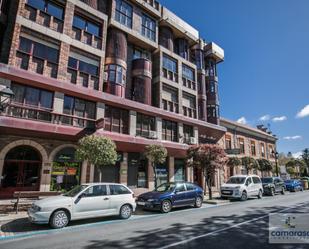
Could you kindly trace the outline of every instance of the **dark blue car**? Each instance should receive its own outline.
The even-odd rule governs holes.
[[[160,210],[164,213],[170,212],[172,208],[177,207],[189,206],[193,206],[198,208],[202,206],[203,198],[204,194],[203,193],[203,189],[196,185],[192,183],[186,182],[176,183],[170,182],[172,183],[167,183],[163,184],[158,187],[153,191],[142,194],[138,197],[136,202],[138,206],[142,207],[143,209]]]
[[[285,186],[286,190],[290,191],[290,192],[303,191],[303,187],[301,182],[299,180],[295,179],[289,179],[291,180],[287,180],[283,183],[285,183]]]

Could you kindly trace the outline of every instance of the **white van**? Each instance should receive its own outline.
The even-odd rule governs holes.
[[[136,206],[135,199],[132,191],[127,187],[125,185],[113,183],[92,183],[78,186],[70,191],[62,195],[44,199],[34,202],[30,209],[28,211],[29,220],[33,223],[40,224],[49,224],[53,228],[61,228],[66,226],[71,220],[75,220],[99,217],[117,215],[123,219],[128,219],[135,210]]]
[[[230,177],[228,181],[224,184],[221,187],[221,198],[225,199],[229,198],[230,199],[239,199],[243,201],[247,200],[250,197],[257,197],[261,200],[263,193],[263,188],[261,180],[259,176],[255,175],[237,175]]]

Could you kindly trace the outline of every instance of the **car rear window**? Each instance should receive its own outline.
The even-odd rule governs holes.
[[[110,188],[110,194],[112,195],[116,195],[131,194],[131,192],[125,187],[121,185],[111,185],[109,186]]]

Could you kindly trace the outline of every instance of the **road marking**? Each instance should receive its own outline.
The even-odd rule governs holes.
[[[185,244],[194,240],[206,237],[217,234],[221,232],[229,230],[233,228],[241,226],[245,224],[259,220],[269,216],[269,214],[274,213],[281,213],[288,210],[296,208],[302,206],[309,204],[307,203],[303,203],[298,205],[284,209],[278,212],[272,212],[266,215],[246,221],[230,226],[225,228],[219,229],[215,231],[211,232],[201,235],[189,238],[189,239],[182,240],[178,242],[173,243],[159,248],[157,249],[165,249]]]

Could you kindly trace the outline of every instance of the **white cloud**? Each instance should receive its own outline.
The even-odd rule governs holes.
[[[293,140],[302,139],[302,136],[298,135],[294,135],[296,136],[287,136],[283,137],[283,139],[288,140]]]
[[[299,118],[305,118],[303,117],[309,116],[309,104],[307,105],[301,110],[297,113],[296,117]]]
[[[302,154],[301,150],[300,152],[293,153],[292,156],[295,158],[300,158]]]
[[[247,121],[245,117],[242,117],[238,119],[237,122],[238,123],[243,124],[247,124]]]
[[[271,120],[274,122],[281,122],[287,120],[287,117],[285,116],[278,116],[280,117],[275,117]]]
[[[271,116],[267,114],[268,115],[265,115],[259,118],[260,121],[266,121],[270,120]]]

